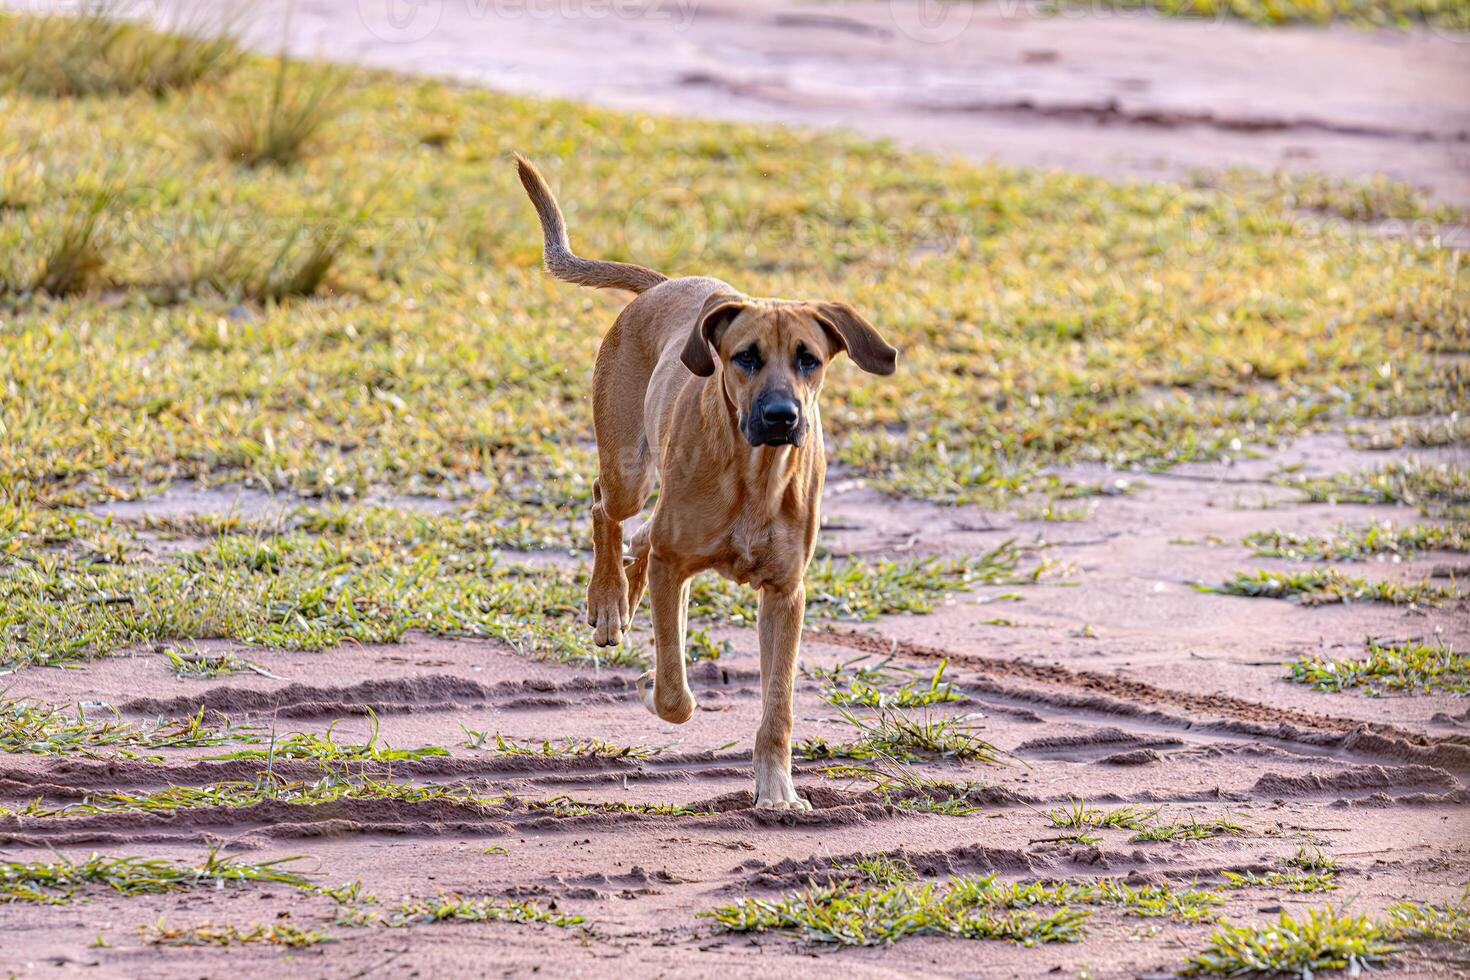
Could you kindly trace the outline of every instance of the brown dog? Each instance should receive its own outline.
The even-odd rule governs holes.
[[[895,370],[896,352],[865,319],[844,303],[747,298],[717,279],[695,277],[672,279],[638,265],[582,259],[571,252],[562,216],[550,189],[530,163],[517,156],[518,174],[540,217],[546,268],[559,279],[582,285],[624,289],[640,294],[623,310],[600,344],[593,377],[593,417],[599,460],[593,507],[594,566],[588,591],[588,617],[597,645],[619,645],[645,588],[650,592],[657,669],[637,679],[644,705],[667,722],[685,723],[696,707],[686,679],[684,650],[690,578],[707,568],[759,590],[758,624],[763,711],[754,749],[757,807],[808,810],[809,803],[797,796],[790,774],[793,685],[805,604],[803,577],[814,551],[826,462],[817,400],[827,363],[843,350],[867,372],[886,376]],[[653,513],[630,542],[631,558],[624,564],[622,522],[638,514],[654,489],[656,472],[661,488]]]

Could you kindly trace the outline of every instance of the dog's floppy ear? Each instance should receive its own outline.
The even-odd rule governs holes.
[[[681,354],[681,360],[686,367],[697,376],[708,377],[714,373],[715,367],[713,352],[718,343],[720,332],[746,307],[747,301],[745,297],[730,293],[717,292],[707,298],[694,324]]]
[[[885,341],[874,326],[847,304],[838,302],[811,303],[812,313],[863,371],[879,375],[891,375],[896,369],[897,350]]]

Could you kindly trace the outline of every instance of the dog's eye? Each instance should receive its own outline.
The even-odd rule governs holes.
[[[753,348],[747,348],[736,353],[731,360],[742,368],[753,369],[757,367],[759,363],[759,356]]]
[[[804,350],[799,352],[796,361],[798,369],[805,372],[814,370],[822,365],[820,359],[808,352]]]

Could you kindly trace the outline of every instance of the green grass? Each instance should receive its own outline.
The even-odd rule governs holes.
[[[217,111],[221,116],[220,131],[207,139],[225,159],[252,168],[268,165],[287,166],[301,161],[309,144],[344,107],[342,97],[350,78],[344,70],[304,65],[282,55],[275,59],[275,69],[268,85],[257,91],[246,91]],[[323,275],[347,241],[328,235],[317,240],[318,261],[303,268],[310,269],[318,265]],[[317,283],[302,281],[283,289],[274,299],[313,293]]]
[[[151,726],[124,721],[115,713],[104,721],[90,721],[79,707],[73,717],[54,706],[30,699],[0,699],[0,752],[48,755],[74,755],[159,760],[163,757],[144,751],[220,745],[239,742],[261,742],[267,737],[255,726],[206,725],[203,710],[183,719],[159,722]]]
[[[686,654],[689,662],[710,661],[718,660],[724,655],[732,654],[734,650],[733,642],[728,639],[716,642],[713,638],[708,628],[692,628],[687,631],[686,644]]]
[[[448,756],[449,752],[440,746],[422,746],[409,749],[396,749],[379,741],[379,722],[376,714],[369,709],[368,714],[372,728],[365,743],[339,742],[333,737],[337,722],[333,722],[324,733],[292,733],[282,737],[272,737],[264,747],[237,750],[227,753],[201,757],[206,761],[245,760],[309,759],[324,763],[339,763],[368,761],[385,762]]]
[[[1158,808],[1147,808],[1130,805],[1105,811],[1087,806],[1084,800],[1075,799],[1066,807],[1050,810],[1046,815],[1054,827],[1061,829],[1086,830],[1098,828],[1140,830],[1155,820],[1159,812]]]
[[[1222,836],[1248,836],[1252,831],[1238,822],[1224,817],[1201,820],[1191,815],[1188,819],[1168,821],[1156,819],[1139,829],[1129,842],[1151,842],[1200,841]]]
[[[659,754],[665,747],[641,745],[619,745],[596,738],[583,739],[568,737],[558,740],[508,740],[500,734],[464,728],[468,748],[485,750],[501,756],[579,757],[611,759],[626,758],[647,758]]]
[[[837,457],[883,484],[942,499],[986,499],[1040,484],[1045,463],[1075,459],[1159,463],[1229,454],[1232,441],[1270,442],[1361,407],[1379,416],[1450,405],[1461,381],[1424,360],[1425,345],[1463,327],[1462,270],[1442,250],[1366,239],[1323,250],[1282,201],[1238,202],[1230,191],[1097,181],[939,162],[848,138],[623,115],[361,72],[342,94],[344,110],[301,165],[243,172],[204,157],[153,148],[159,133],[190,129],[214,104],[191,93],[67,108],[27,95],[6,138],[15,176],[7,198],[39,214],[70,200],[69,168],[105,146],[125,182],[105,271],[130,300],[90,331],[26,353],[48,332],[42,308],[24,308],[7,342],[27,391],[53,391],[80,357],[107,367],[84,378],[93,415],[64,399],[48,400],[48,428],[27,416],[1,466],[50,496],[172,474],[322,492],[384,484],[462,491],[470,474],[507,488],[533,482],[558,501],[588,478],[586,382],[599,321],[610,319],[613,304],[542,280],[535,229],[509,169],[493,165],[518,147],[544,166],[573,212],[573,233],[590,253],[643,260],[672,272],[708,272],[768,293],[844,295],[859,305],[907,351],[904,372],[882,385],[836,371],[823,412]],[[270,256],[301,226],[299,214],[354,213],[372,197],[371,217],[332,264],[332,303],[285,303],[254,320],[217,322],[228,307],[201,294],[151,310],[160,253],[199,267],[220,250],[218,230],[240,216],[244,251]],[[252,59],[229,77],[226,94],[269,92],[279,64]],[[8,210],[0,240],[31,255],[30,231]],[[143,380],[145,356],[177,366],[165,379]],[[657,162],[636,176],[616,164],[633,151]],[[911,269],[903,260],[917,243],[945,244]],[[84,296],[66,314],[75,319],[98,306]],[[794,252],[764,245],[793,239],[814,244]],[[90,416],[119,420],[99,429],[81,425]],[[201,391],[221,396],[199,415]],[[449,138],[422,142],[427,126]]]
[[[844,864],[834,864],[834,870],[852,875],[862,880],[873,884],[890,886],[916,880],[918,875],[904,857],[895,858],[886,854],[879,853],[871,855],[861,855]]]
[[[0,14],[0,89],[13,88],[29,94],[52,97],[110,96],[137,92],[160,97],[167,93],[226,76],[240,64],[244,56],[236,45],[231,18],[197,19],[179,24],[178,32],[160,31],[116,17],[129,6],[119,0],[86,5],[80,16],[17,17]]]
[[[1343,23],[1364,27],[1406,27],[1426,25],[1457,32],[1470,31],[1470,5],[1460,0],[1107,0],[1106,6],[1124,10],[1146,9],[1168,16],[1211,19],[1232,18],[1263,26],[1299,24],[1320,25]],[[1057,6],[1064,9],[1068,0],[1058,0]]]
[[[1288,679],[1297,683],[1309,684],[1318,690],[1333,692],[1355,690],[1374,697],[1388,692],[1405,694],[1446,692],[1456,694],[1470,693],[1470,657],[1456,652],[1442,641],[1428,642],[1413,640],[1398,642],[1383,642],[1370,638],[1365,643],[1367,656],[1358,660],[1314,655],[1290,662]]]
[[[1180,972],[1186,975],[1237,976],[1247,974],[1287,974],[1307,978],[1324,971],[1347,970],[1354,974],[1385,962],[1397,949],[1388,928],[1366,915],[1355,915],[1328,908],[1307,910],[1299,919],[1284,910],[1276,920],[1249,926],[1220,924],[1202,952],[1189,956]]]
[[[76,38],[75,24],[7,21],[0,65],[65,65],[61,80],[9,85],[0,166],[0,573],[0,669],[81,661],[130,644],[212,637],[301,649],[401,639],[406,631],[501,639],[529,656],[634,667],[646,658],[636,646],[597,652],[581,619],[582,572],[488,561],[490,549],[583,547],[594,457],[586,393],[598,339],[621,300],[547,281],[533,217],[508,163],[513,149],[534,158],[560,192],[576,241],[587,254],[642,261],[673,274],[710,273],[758,294],[845,298],[905,351],[902,370],[880,382],[843,366],[828,377],[822,411],[832,460],[882,489],[927,499],[1010,505],[1030,493],[1067,497],[1049,466],[1093,462],[1149,468],[1232,456],[1347,420],[1450,415],[1470,391],[1465,367],[1435,363],[1435,353],[1470,347],[1470,268],[1437,245],[1356,236],[1326,241],[1297,220],[1304,201],[1338,212],[1432,214],[1434,205],[1401,186],[1129,184],[944,161],[848,137],[625,114],[359,70],[328,86],[332,71],[179,43],[129,26],[131,62],[193,66],[156,75],[117,68],[90,33],[76,56],[41,57]],[[327,502],[281,527],[216,524],[199,555],[143,560],[134,546],[146,523],[102,522],[77,509],[95,501],[143,496],[183,479],[267,488]],[[927,610],[974,585],[1028,578],[1010,550],[979,558],[817,563],[807,590],[814,615],[857,620]],[[749,594],[701,579],[695,607],[705,616],[744,624],[754,611]],[[457,512],[435,518],[359,502],[371,490],[449,497]],[[241,104],[256,107],[239,166],[218,149]],[[13,47],[34,28],[52,48]]]
[[[1026,573],[1018,569],[1023,550],[1010,540],[989,551],[952,558],[937,556],[907,559],[843,560],[828,558],[814,562],[808,570],[806,582],[808,614],[841,620],[870,621],[881,615],[931,613],[940,601],[980,585],[1021,584],[1036,581],[1047,566],[1042,562]],[[756,605],[753,593],[722,578],[704,577],[694,580],[691,614],[736,623],[755,623]]]
[[[1226,871],[1220,872],[1226,880],[1225,888],[1230,889],[1239,889],[1251,887],[1266,887],[1283,888],[1288,891],[1303,893],[1327,892],[1339,888],[1332,871],[1306,873],[1291,871],[1284,872],[1273,870],[1260,875],[1250,871],[1243,874]]]
[[[1319,848],[1311,845],[1300,845],[1295,854],[1282,860],[1283,865],[1307,872],[1336,872],[1340,866],[1338,861],[1325,853]]]
[[[1390,930],[1396,937],[1409,940],[1434,940],[1464,943],[1470,942],[1470,886],[1458,900],[1439,903],[1407,900],[1393,903],[1387,911],[1387,919]]]
[[[1407,557],[1429,550],[1470,551],[1470,526],[1459,523],[1450,526],[1418,525],[1398,527],[1385,523],[1356,527],[1342,527],[1331,537],[1292,534],[1279,531],[1255,532],[1242,539],[1243,544],[1254,549],[1256,556],[1306,561],[1356,561],[1379,555]]]
[[[529,809],[549,812],[558,817],[576,817],[599,813],[609,813],[649,816],[683,817],[688,816],[709,816],[713,811],[704,811],[688,805],[664,803],[592,802],[579,801],[566,796],[559,796],[543,800],[523,801]]]
[[[1414,419],[1397,420],[1377,425],[1349,427],[1349,442],[1355,449],[1384,450],[1411,447],[1417,448],[1430,447],[1463,446],[1470,442],[1470,416],[1458,413],[1447,418],[1426,420]]]
[[[564,928],[583,923],[584,917],[542,909],[533,901],[486,898],[463,898],[455,894],[448,894],[429,899],[406,899],[387,921],[387,925],[397,927],[445,922],[509,922],[523,924],[545,924]]]
[[[1028,521],[1063,522],[1081,522],[1090,518],[1095,509],[1095,505],[1088,502],[1068,506],[1055,501],[1046,501],[1045,503],[1021,507],[1016,510],[1016,519]]]
[[[1302,491],[1305,501],[1321,503],[1394,504],[1416,507],[1425,515],[1463,517],[1470,506],[1470,470],[1448,463],[1438,464],[1417,460],[1391,462],[1378,467],[1350,473],[1339,473],[1323,478],[1283,480],[1283,484]]]
[[[244,945],[261,944],[297,949],[334,941],[334,937],[321,930],[305,929],[283,920],[269,924],[254,923],[244,927],[231,924],[219,925],[204,923],[186,927],[170,927],[160,918],[156,924],[140,927],[141,939],[149,945],[184,947],[211,946],[230,947]]]
[[[199,786],[176,786],[136,793],[118,791],[93,793],[80,802],[51,807],[36,801],[8,812],[30,817],[63,818],[112,813],[167,813],[210,808],[241,809],[269,801],[304,807],[327,805],[346,800],[374,800],[413,804],[430,802],[447,803],[475,810],[503,803],[505,798],[480,796],[464,785],[415,784],[326,769],[317,781],[288,780],[265,773],[255,781],[236,780],[218,781]]]
[[[209,679],[247,671],[251,669],[249,662],[237,657],[233,652],[227,651],[218,654],[208,655],[196,653],[182,654],[171,648],[165,648],[163,652],[170,670],[179,678]]]
[[[1201,591],[1240,596],[1282,599],[1291,598],[1303,605],[1310,606],[1359,602],[1376,602],[1395,605],[1437,606],[1464,598],[1463,594],[1451,586],[1439,586],[1428,581],[1401,583],[1371,580],[1345,575],[1332,568],[1316,568],[1298,572],[1275,572],[1262,569],[1252,573],[1241,572],[1219,586],[1196,585]]]
[[[842,707],[839,711],[843,718],[862,734],[851,750],[853,758],[882,757],[908,762],[919,757],[958,759],[962,761],[996,762],[1000,760],[1000,750],[974,733],[960,716],[937,714],[928,708],[918,711],[907,711],[891,708],[880,708],[875,715],[859,716]]]
[[[942,675],[948,664],[947,660],[942,660],[927,680],[916,678],[905,681],[895,686],[885,683],[889,678],[880,671],[876,674],[844,676],[840,669],[833,674],[833,685],[822,688],[822,698],[834,705],[876,708],[914,708],[962,700],[967,696],[948,682],[942,681]],[[836,686],[843,678],[847,681],[845,687]]]
[[[79,862],[58,855],[53,862],[0,862],[0,902],[25,902],[56,905],[82,900],[97,892],[88,886],[102,886],[121,896],[164,894],[195,888],[219,889],[243,883],[282,885],[308,893],[328,895],[339,900],[356,892],[355,887],[325,888],[282,866],[297,858],[258,863],[242,862],[211,849],[196,866],[157,858],[109,857],[94,852]]]
[[[1001,883],[994,875],[953,877],[943,884],[905,880],[868,889],[841,882],[772,899],[744,898],[698,915],[712,919],[724,930],[735,932],[780,931],[811,942],[861,946],[884,945],[918,934],[970,939],[1003,939],[1029,946],[1083,938],[1090,911],[1072,905],[1115,906],[1134,916],[1171,918],[1190,923],[1209,919],[1222,900],[1214,893],[1161,885],[1133,888],[1115,879],[1078,883]]]
[[[981,808],[968,801],[970,791],[983,787],[982,781],[970,781],[963,784],[926,775],[904,761],[870,750],[844,756],[840,746],[835,748],[819,741],[809,740],[795,750],[800,754],[805,752],[807,758],[855,758],[859,761],[830,765],[823,768],[823,775],[836,779],[859,779],[869,782],[873,790],[898,809],[916,813],[932,813],[950,816],[969,816],[979,812]]]
[[[519,521],[502,522],[504,507],[430,517],[385,509],[302,511],[287,528],[229,522],[193,551],[159,559],[126,557],[139,551],[139,534],[159,529],[159,521],[136,527],[108,521],[37,525],[18,508],[10,512],[10,564],[0,580],[0,669],[77,662],[132,645],[187,638],[224,638],[267,647],[322,649],[345,641],[394,642],[413,629],[435,634],[500,639],[529,656],[566,662],[639,667],[646,657],[636,643],[605,651],[594,648],[583,618],[586,563],[570,567],[511,563],[495,547],[565,540],[565,520],[522,509]],[[871,618],[884,613],[930,611],[938,597],[984,582],[1021,580],[1018,548],[1006,544],[992,551],[956,560],[822,562],[814,565],[808,583],[809,613],[815,617]],[[739,622],[754,621],[754,591],[706,576],[697,582],[693,615]],[[62,554],[40,545],[57,537],[72,546]],[[125,556],[100,563],[93,557],[100,548]],[[6,544],[6,513],[0,507],[0,548]],[[203,531],[195,520],[183,526]]]
[[[107,211],[115,204],[116,193],[106,188],[74,197],[51,225],[43,231],[36,254],[36,265],[0,268],[0,299],[9,294],[44,294],[58,297],[87,291],[101,283]]]

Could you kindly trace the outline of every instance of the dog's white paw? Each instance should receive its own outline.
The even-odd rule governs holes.
[[[790,773],[789,766],[763,758],[757,758],[754,765],[756,778],[756,808],[778,810],[808,810],[812,808],[809,802],[797,795]]]
[[[652,671],[645,671],[636,678],[635,687],[641,701],[650,712],[657,715],[656,706],[654,700],[654,676]]]
[[[658,703],[654,673],[650,671],[646,671],[635,680],[635,687],[642,702],[649,711],[662,720],[676,724],[681,724],[689,720],[696,708],[696,702],[692,694],[686,687],[682,696],[674,703],[661,710]]]

